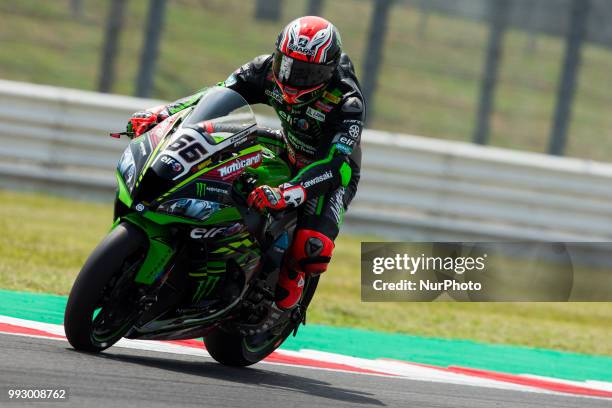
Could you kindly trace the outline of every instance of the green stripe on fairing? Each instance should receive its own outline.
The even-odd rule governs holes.
[[[258,152],[262,150],[261,145],[255,145],[246,148],[240,151],[237,156],[228,159],[224,161],[213,166],[204,168],[198,171],[181,182],[175,186],[161,197],[165,197],[173,193],[202,175],[216,168],[218,168],[236,159],[249,154]]]
[[[612,357],[590,355],[524,347],[486,344],[465,340],[453,340],[384,333],[357,329],[333,327],[309,324],[300,328],[297,336],[289,338],[281,348],[290,350],[311,349],[365,358],[389,358],[439,366],[458,366],[483,369],[515,374],[530,374],[578,381],[595,380],[612,382]],[[62,296],[0,290],[0,314],[13,317],[55,324],[63,324],[63,314],[67,297]]]
[[[119,200],[125,204],[129,209],[132,206],[133,200],[127,187],[120,173],[117,171],[115,172],[118,186],[118,196]]]

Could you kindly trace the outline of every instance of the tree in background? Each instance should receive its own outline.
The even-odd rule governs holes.
[[[490,130],[490,116],[494,109],[495,88],[497,84],[499,67],[502,59],[502,51],[504,35],[507,27],[508,19],[508,14],[510,10],[510,0],[494,0],[487,3],[489,6],[489,20],[490,24],[488,44],[485,56],[479,103],[474,134],[474,143],[486,145],[488,142]]]
[[[70,7],[72,15],[74,18],[79,19],[82,17],[83,13],[83,0],[70,0]]]
[[[137,78],[135,95],[142,97],[149,97],[153,87],[155,70],[159,52],[159,45],[163,29],[166,9],[166,0],[150,0],[147,20],[144,33],[143,46],[141,52],[139,73]]]
[[[429,19],[431,13],[427,0],[418,0],[418,7],[420,11],[419,21],[417,30],[417,34],[420,39],[424,39],[426,35]]]
[[[105,36],[99,76],[98,88],[100,92],[111,92],[115,78],[115,63],[118,52],[119,41],[123,27],[124,11],[127,0],[112,0],[109,9],[106,22]]]
[[[323,5],[323,0],[309,0],[307,6],[306,15],[319,16],[321,16]]]
[[[570,22],[566,40],[566,46],[561,78],[559,82],[557,101],[553,125],[550,138],[549,149],[549,153],[555,155],[563,155],[566,144],[568,127],[571,121],[572,109],[581,61],[581,49],[587,33],[587,25],[590,6],[590,0],[572,0],[570,11]]]
[[[362,85],[364,99],[368,105],[368,121],[372,118],[374,110],[373,99],[377,86],[377,80],[382,62],[385,37],[387,32],[389,13],[394,0],[377,0],[372,2],[374,7],[371,20],[368,39],[363,60],[363,69],[364,71]]]
[[[282,13],[282,0],[257,0],[255,8],[255,20],[272,21],[279,21],[281,17]]]

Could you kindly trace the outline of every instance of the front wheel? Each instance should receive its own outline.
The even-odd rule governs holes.
[[[222,328],[217,329],[205,337],[204,342],[207,350],[212,357],[218,362],[225,365],[242,367],[254,364],[264,359],[282,344],[302,321],[295,322],[288,320],[280,330],[276,330],[277,334],[270,331],[255,335],[242,335],[238,333],[227,331]],[[320,276],[312,277],[306,279],[304,290],[300,305],[305,314],[305,312],[315,292]]]
[[[138,312],[134,302],[133,274],[146,253],[147,237],[139,228],[124,222],[115,227],[97,247],[89,257],[78,275],[69,295],[65,312],[64,325],[66,336],[70,344],[77,350],[92,352],[99,352],[113,345],[128,331],[138,317]]]

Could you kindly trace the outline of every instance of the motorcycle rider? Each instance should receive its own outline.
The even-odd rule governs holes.
[[[293,171],[293,179],[279,186],[261,186],[252,191],[247,199],[249,205],[260,210],[268,209],[279,210],[291,207],[300,207],[297,226],[292,245],[282,267],[276,292],[276,305],[282,309],[292,309],[301,298],[305,274],[317,275],[326,271],[345,212],[354,196],[359,182],[361,157],[360,138],[365,118],[365,103],[350,58],[342,52],[340,35],[334,25],[321,17],[307,16],[292,21],[279,33],[273,55],[261,55],[239,68],[220,84],[238,92],[250,104],[264,103],[274,108],[282,124],[282,130],[273,137],[260,140],[287,159]],[[128,132],[138,136],[174,113],[198,103],[201,92],[170,104],[134,114],[128,125]]]

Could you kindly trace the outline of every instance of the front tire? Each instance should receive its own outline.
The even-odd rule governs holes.
[[[249,336],[245,336],[235,332],[226,331],[222,328],[217,329],[205,337],[204,342],[207,350],[212,357],[218,362],[224,365],[239,367],[245,367],[256,363],[264,359],[282,344],[301,322],[287,322],[281,333],[275,336],[271,336],[260,344],[255,345],[250,341]],[[305,312],[315,292],[319,280],[319,276],[307,278],[306,285],[300,305]]]
[[[96,311],[100,314],[102,302],[108,291],[113,289],[124,270],[124,266],[127,260],[141,252],[145,248],[148,241],[146,236],[139,228],[124,222],[115,227],[96,248],[87,260],[76,279],[69,296],[65,312],[64,325],[66,336],[70,344],[77,350],[92,352],[99,352],[113,345],[129,330],[132,322],[124,322],[109,335],[102,339],[96,337],[94,331],[94,315]]]

